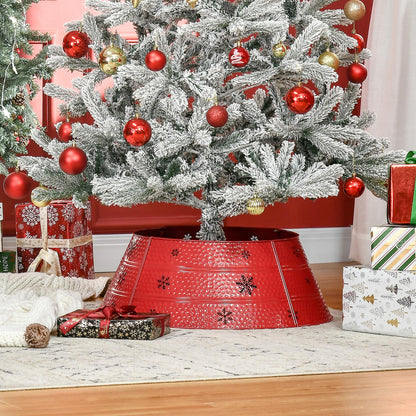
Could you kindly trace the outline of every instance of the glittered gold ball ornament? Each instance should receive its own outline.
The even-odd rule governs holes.
[[[40,208],[41,207],[45,207],[49,205],[50,201],[48,200],[36,200],[33,195],[34,195],[34,191],[41,189],[43,190],[47,190],[47,188],[41,185],[40,184],[37,188],[33,189],[32,193],[31,194],[31,200],[34,205]]]
[[[279,44],[275,44],[272,49],[273,55],[278,58],[282,58],[286,55],[287,49],[287,47],[282,43],[277,43]]]
[[[191,9],[194,9],[198,2],[198,0],[187,0],[188,4],[189,5]]]
[[[336,54],[328,50],[327,51],[321,54],[318,59],[319,64],[324,65],[331,67],[336,71],[338,68],[340,63],[339,59]]]
[[[114,75],[117,71],[119,66],[126,64],[127,60],[125,55],[123,51],[119,48],[111,45],[107,47],[100,53],[99,62],[102,71],[109,75]]]
[[[141,0],[132,0],[132,4],[134,8],[137,8],[139,3],[140,3]]]
[[[344,12],[346,17],[351,20],[355,21],[359,20],[365,15],[366,9],[366,8],[363,2],[359,0],[350,0],[345,4],[344,8]]]
[[[249,214],[254,215],[260,215],[264,212],[265,208],[265,204],[263,200],[260,198],[256,196],[254,196],[254,197],[248,200],[247,203],[247,210]]]

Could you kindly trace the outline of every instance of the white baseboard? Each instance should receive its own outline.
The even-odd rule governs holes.
[[[349,261],[349,255],[351,236],[351,227],[334,227],[332,228],[315,228],[291,229],[299,234],[301,243],[308,259],[309,263],[321,263],[342,262]],[[105,234],[105,235],[93,235],[94,253],[94,263],[96,272],[112,272],[116,270],[121,259],[133,234]],[[16,250],[16,239],[13,237],[4,237],[4,250]]]

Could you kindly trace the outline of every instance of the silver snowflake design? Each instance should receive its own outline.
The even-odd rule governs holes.
[[[259,241],[258,237],[253,235],[251,238],[251,241]]]
[[[71,262],[74,260],[74,251],[73,249],[65,248],[63,249],[62,250],[62,258],[64,261],[68,261],[67,260]]]
[[[185,234],[183,238],[185,240],[191,240],[192,238],[193,237],[189,234]]]
[[[36,236],[32,235],[31,235],[29,231],[26,231],[24,235],[24,238],[27,239],[33,239],[37,238]]]
[[[253,277],[252,276],[248,277],[241,275],[241,279],[239,281],[235,282],[239,287],[240,291],[240,293],[246,293],[251,296],[253,292],[253,290],[257,288],[253,281]]]
[[[22,217],[23,223],[24,223],[32,227],[38,224],[39,224],[40,220],[39,209],[33,205],[29,205],[22,209]]]
[[[88,266],[88,260],[86,252],[84,251],[79,258],[80,266],[81,270],[86,270]]]
[[[65,205],[62,211],[62,215],[65,220],[70,223],[74,221],[75,217],[75,209],[73,205],[71,204],[65,204]]]
[[[82,222],[78,221],[74,224],[73,233],[74,231],[74,237],[79,237],[83,235],[84,233],[84,228]]]
[[[59,214],[57,208],[53,206],[49,205],[48,208],[47,212],[48,218],[48,225],[51,226],[55,225],[59,220]]]
[[[221,311],[217,312],[218,316],[218,322],[222,322],[226,325],[231,321],[233,320],[231,311],[227,311],[224,307]]]
[[[69,277],[79,277],[79,271],[75,270],[70,270],[70,272],[66,275]]]
[[[161,279],[158,279],[158,288],[162,288],[164,291],[169,285],[170,287],[170,281],[169,283],[170,278],[168,277],[162,276]]]

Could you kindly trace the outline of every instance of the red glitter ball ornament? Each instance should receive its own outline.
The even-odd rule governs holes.
[[[66,121],[60,125],[60,126],[58,130],[58,135],[60,139],[61,142],[65,142],[66,143],[72,140],[73,139],[72,134],[72,125],[70,122]]]
[[[3,189],[6,195],[10,198],[19,200],[24,198],[30,194],[31,188],[31,182],[29,177],[25,173],[18,171],[19,172],[14,172],[8,175],[5,179],[3,183]]]
[[[228,58],[232,66],[239,67],[237,68],[243,67],[249,63],[250,57],[249,52],[244,48],[240,46],[237,46],[230,50]]]
[[[363,37],[359,34],[358,33],[354,33],[350,35],[353,38],[357,41],[357,47],[355,48],[350,48],[349,47],[348,52],[353,53],[358,53],[362,51],[364,47],[365,42]]]
[[[308,88],[304,86],[299,85],[292,88],[288,91],[285,97],[286,104],[291,111],[297,114],[303,114],[311,110],[314,104],[314,100],[315,100],[313,92]]]
[[[166,64],[166,57],[163,52],[160,51],[156,49],[151,51],[146,55],[145,60],[145,64],[150,70],[154,71],[158,71],[164,68]]]
[[[354,175],[346,180],[344,183],[344,187],[343,188],[344,192],[348,197],[352,198],[356,198],[362,195],[365,189],[365,185],[363,181],[359,178]]]
[[[353,83],[362,83],[367,77],[367,70],[365,66],[360,63],[356,62],[348,66],[347,71],[347,76],[349,81]]]
[[[76,146],[72,146],[65,149],[61,154],[59,159],[59,163],[61,170],[69,175],[75,175],[79,174],[83,172],[87,166],[88,160],[86,155],[84,151]]]
[[[128,121],[125,126],[123,132],[124,137],[127,142],[134,146],[142,146],[150,140],[152,132],[150,124],[145,120],[140,118],[136,118]]]
[[[71,58],[81,58],[87,54],[90,41],[88,37],[84,32],[74,31],[70,31],[64,36],[63,41],[63,49],[66,54]]]
[[[211,126],[216,127],[221,127],[225,125],[227,123],[228,119],[228,113],[225,107],[217,105],[215,105],[209,109],[206,114],[206,117],[207,121]]]

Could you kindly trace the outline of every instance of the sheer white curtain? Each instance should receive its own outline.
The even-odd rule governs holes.
[[[375,111],[377,118],[375,123],[369,130],[375,137],[388,137],[391,142],[391,149],[416,150],[416,49],[413,44],[416,37],[416,0],[374,0],[367,46],[372,52],[372,58],[365,63],[368,70],[368,79],[363,83],[362,106],[363,110],[369,109]],[[370,192],[366,190],[364,194],[355,201],[354,218],[350,256],[352,260],[356,260],[362,264],[370,264],[370,227],[387,224],[386,202],[377,198]]]

